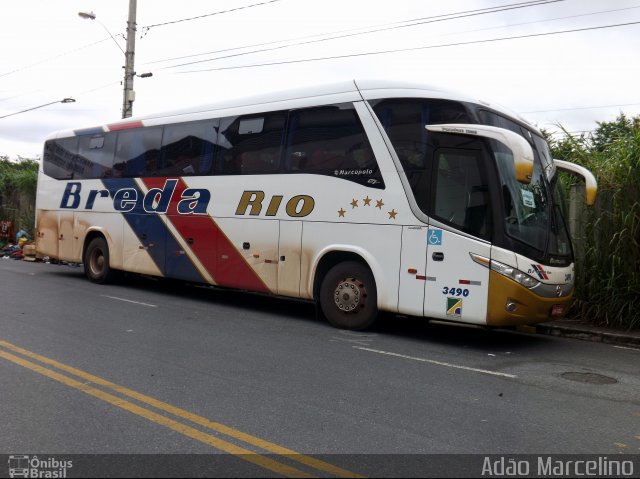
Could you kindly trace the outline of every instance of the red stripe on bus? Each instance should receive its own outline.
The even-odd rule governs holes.
[[[167,217],[194,254],[214,280],[217,285],[245,289],[252,291],[270,293],[271,291],[251,267],[216,223],[213,218],[207,215],[182,215],[177,213],[177,206],[186,186],[184,180],[180,178],[168,207]],[[167,178],[147,178],[142,181],[148,189],[155,188],[164,188]],[[188,238],[197,238],[194,242],[189,242]]]
[[[143,121],[132,121],[130,122],[118,123],[106,125],[110,132],[111,131],[117,131],[124,130],[128,129],[141,128],[144,126],[142,122]]]

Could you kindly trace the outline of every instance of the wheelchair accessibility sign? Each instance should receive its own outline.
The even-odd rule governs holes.
[[[442,245],[442,230],[436,229],[430,229],[428,230],[427,241],[428,245],[437,246]]]

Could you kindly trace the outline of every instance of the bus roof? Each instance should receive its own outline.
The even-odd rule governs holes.
[[[320,84],[298,88],[265,92],[260,94],[242,97],[226,98],[212,103],[197,105],[179,109],[135,116],[105,125],[88,128],[56,131],[48,136],[46,140],[74,136],[81,133],[108,131],[144,126],[160,125],[168,123],[205,119],[214,116],[228,116],[283,109],[307,107],[316,105],[357,101],[362,99],[369,100],[384,98],[405,98],[410,97],[447,99],[480,104],[519,121],[538,133],[538,129],[515,112],[496,103],[484,101],[462,93],[421,83],[396,80],[357,79],[355,80]]]

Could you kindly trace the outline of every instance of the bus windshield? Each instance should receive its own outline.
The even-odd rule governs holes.
[[[478,110],[481,123],[508,129],[522,136],[534,146],[534,170],[530,184],[523,184],[516,181],[510,151],[495,142],[493,144],[500,177],[505,213],[505,230],[507,235],[526,245],[526,251],[518,251],[528,256],[551,265],[569,265],[572,259],[571,243],[565,221],[564,198],[558,184],[558,175],[547,143],[543,138],[511,120],[495,113],[485,110]],[[519,250],[516,244],[514,250]],[[509,156],[508,162],[505,155]]]
[[[533,176],[529,184],[520,183],[516,180],[510,151],[494,140],[493,145],[500,178],[505,217],[505,231],[508,236],[522,242],[538,251],[538,259],[542,254],[549,257],[549,263],[566,263],[571,255],[571,248],[562,210],[563,202],[560,192],[557,186],[557,175],[550,183],[544,171],[549,171],[550,167],[544,168],[542,158],[545,154],[540,151],[543,144],[546,149],[546,143],[540,137],[539,141],[535,141],[538,151],[534,164]]]

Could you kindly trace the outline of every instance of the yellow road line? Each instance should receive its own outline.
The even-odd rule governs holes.
[[[264,468],[289,477],[313,477],[311,475],[248,450],[217,438],[186,425],[136,405],[128,401],[104,392],[63,375],[4,351],[0,350],[0,357],[38,373],[104,401],[129,412],[137,415],[189,437]]]
[[[105,387],[136,400],[215,431],[237,439],[275,454],[281,455],[317,470],[322,471],[340,477],[365,477],[355,473],[303,454],[251,435],[169,404],[116,384],[78,369],[19,347],[5,341],[0,341],[1,346],[69,373],[98,385]]]

